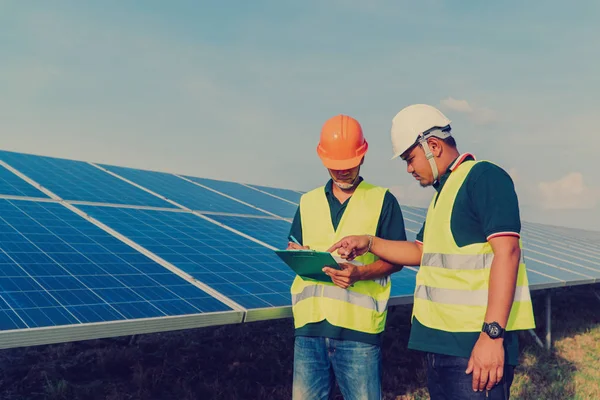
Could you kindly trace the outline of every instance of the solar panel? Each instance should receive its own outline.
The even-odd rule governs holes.
[[[401,205],[403,212],[405,211],[417,216],[425,217],[427,213],[427,209],[426,208],[410,206],[406,205]]]
[[[523,222],[523,226],[529,230],[538,233],[549,241],[565,241],[581,249],[588,249],[589,247],[596,248],[600,245],[600,232],[593,231],[542,225],[534,223]]]
[[[0,211],[0,347],[9,347],[249,321],[290,316],[290,286],[295,275],[274,253],[273,249],[286,247],[290,221],[297,208],[302,193],[292,190],[190,177],[107,165],[96,166],[83,162],[0,151],[0,160],[67,200],[63,206],[0,164]],[[600,233],[523,222],[522,236],[531,289],[535,290],[600,281]],[[418,268],[407,267],[392,276],[391,305],[412,303]],[[426,208],[402,205],[408,240],[414,240],[425,219]],[[78,215],[68,202],[105,224],[104,230]],[[18,196],[42,197],[46,200],[16,200]],[[196,212],[192,213],[164,200],[162,196]],[[153,191],[155,196],[137,186]],[[124,177],[128,182],[111,175]]]
[[[85,212],[166,260],[195,278],[248,309],[270,308],[290,305],[290,286],[295,274],[274,254],[273,250],[190,213],[93,206],[79,206]]]
[[[174,201],[193,210],[204,212],[215,212],[254,215],[267,215],[259,210],[189,182],[172,174],[121,167],[105,165],[100,165],[104,168]]]
[[[174,206],[167,202],[106,173],[84,162],[3,151],[0,151],[0,159],[65,200],[111,203],[145,206],[173,208]]]
[[[0,195],[20,196],[31,197],[48,198],[48,196],[4,167],[0,165]]]
[[[258,185],[248,185],[270,194],[274,195],[292,202],[296,204],[299,204],[302,193],[292,190]]]
[[[218,191],[236,198],[281,217],[292,219],[298,206],[288,201],[281,199],[244,185],[238,183],[209,179],[186,176],[189,179]]]
[[[174,321],[165,320],[157,324],[147,319],[180,316],[192,317],[192,326],[207,325],[211,320],[239,322],[240,316],[229,307],[208,294],[58,203],[0,199],[0,347],[10,347],[13,341],[26,342],[25,335],[34,343],[49,343],[69,337],[69,330],[41,330],[33,328],[73,328],[72,333],[80,332],[83,325],[93,323],[105,324],[143,320],[138,326],[121,324],[111,327],[98,328],[98,332],[86,333],[85,338],[95,337],[104,330],[123,334],[141,332],[155,324],[156,330],[170,329],[168,325]],[[215,313],[227,313],[227,316],[215,317]]]
[[[413,295],[415,290],[417,269],[410,267],[405,267],[399,272],[392,274],[391,279],[392,282],[391,287],[389,305],[410,304],[413,302]]]

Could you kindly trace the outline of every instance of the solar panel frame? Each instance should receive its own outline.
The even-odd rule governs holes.
[[[168,316],[156,318],[128,320],[115,321],[110,323],[89,323],[78,325],[48,327],[23,330],[4,331],[0,333],[0,349],[31,346],[43,345],[122,336],[162,332],[243,323],[243,311],[228,311],[230,312],[197,314],[178,316]]]

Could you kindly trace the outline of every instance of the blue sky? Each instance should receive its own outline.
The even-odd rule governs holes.
[[[304,190],[323,184],[328,177],[315,152],[321,125],[327,118],[340,113],[351,114],[362,123],[370,148],[362,174],[370,181],[392,188],[403,203],[425,205],[433,191],[416,186],[400,161],[393,162],[389,134],[392,117],[410,103],[428,103],[441,108],[452,121],[460,151],[473,151],[478,158],[492,160],[507,169],[515,179],[525,220],[600,230],[600,189],[595,158],[600,142],[595,123],[600,87],[600,54],[598,48],[600,4],[592,1],[562,2],[484,2],[349,0],[288,2],[280,1],[104,1],[100,2],[0,0],[0,147],[4,149]]]

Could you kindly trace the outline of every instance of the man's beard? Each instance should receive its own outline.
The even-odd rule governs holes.
[[[339,188],[343,190],[348,190],[353,188],[357,185],[359,176],[357,173],[357,175],[353,180],[353,181],[349,183],[341,182],[337,182],[334,178],[333,180],[334,184]]]

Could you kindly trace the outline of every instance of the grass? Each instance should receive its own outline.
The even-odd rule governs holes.
[[[600,300],[595,295],[593,288],[581,288],[565,288],[553,294],[552,317],[553,351],[550,355],[537,347],[529,339],[522,352],[521,362],[511,392],[516,399],[600,399]],[[537,298],[535,303],[537,324],[543,327],[543,298]]]
[[[157,399],[291,399],[293,344],[293,322],[288,319],[166,333],[108,339],[4,350],[0,352],[0,399],[102,400]],[[521,359],[511,391],[513,399],[600,399],[600,302],[590,287],[558,289],[553,296],[553,329],[554,351],[549,354],[539,348],[527,333],[521,335]],[[384,365],[383,385],[386,400],[428,399],[424,366],[420,353],[406,350],[409,328],[410,307],[397,307],[390,310],[387,329],[383,343]],[[544,332],[543,297],[534,296],[534,302],[540,335]],[[342,398],[337,390],[336,399]]]

